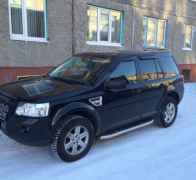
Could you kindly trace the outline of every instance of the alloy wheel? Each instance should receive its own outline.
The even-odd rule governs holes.
[[[175,104],[171,102],[167,104],[166,107],[164,114],[165,116],[164,121],[168,124],[169,124],[174,120],[176,112]]]
[[[86,127],[82,126],[76,126],[69,131],[65,137],[64,146],[65,150],[68,154],[74,156],[72,155],[77,155],[84,151],[88,145],[89,141],[89,132]]]

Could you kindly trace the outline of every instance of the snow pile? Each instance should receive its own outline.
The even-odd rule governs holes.
[[[51,155],[49,148],[41,148],[29,147],[18,144],[1,134],[0,135],[0,179],[5,180],[32,180],[37,179],[43,180],[47,179],[56,180],[103,180],[109,179],[114,180],[169,180],[195,180],[196,162],[196,107],[196,84],[186,84],[185,96],[183,101],[180,105],[179,112],[176,123],[170,128],[166,129],[162,129],[155,126],[150,126],[110,140],[98,142],[89,154],[83,159],[77,162],[70,164],[63,163]]]
[[[6,136],[0,131],[0,146],[3,145],[9,144],[13,142],[13,141]]]

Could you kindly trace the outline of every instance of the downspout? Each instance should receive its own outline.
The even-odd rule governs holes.
[[[74,34],[75,30],[75,19],[74,14],[75,16],[74,9],[75,11],[74,5],[75,7],[75,2],[76,1],[72,0],[72,55],[76,54],[75,53],[75,32]]]
[[[133,50],[134,46],[134,42],[135,30],[135,11],[134,6],[132,6],[133,10],[133,14],[132,19],[133,17],[132,26],[132,40],[131,47]]]

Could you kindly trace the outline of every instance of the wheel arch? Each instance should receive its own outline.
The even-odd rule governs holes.
[[[66,117],[73,115],[79,115],[85,117],[89,119],[93,125],[95,129],[96,135],[100,133],[101,122],[99,114],[96,109],[92,106],[89,105],[85,103],[81,103],[77,102],[75,103],[73,103],[69,104],[58,110],[52,121],[52,129],[55,129],[62,125],[62,123],[66,123],[64,122],[66,121],[61,118]]]
[[[180,97],[178,93],[174,91],[170,91],[172,92],[168,92],[167,95],[168,96],[174,98],[177,102],[178,104],[180,101]]]

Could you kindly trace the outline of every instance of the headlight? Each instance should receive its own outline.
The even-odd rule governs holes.
[[[49,113],[49,105],[50,107],[49,103],[36,104],[26,103],[22,103],[20,104],[19,104],[16,110],[16,114],[19,116],[35,117],[47,117]]]

